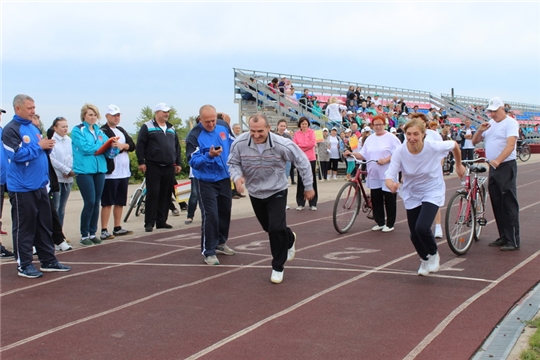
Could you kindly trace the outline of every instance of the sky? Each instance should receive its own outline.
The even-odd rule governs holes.
[[[121,125],[134,134],[137,130],[134,124],[142,108],[164,102],[176,109],[178,116],[185,120],[196,115],[203,104],[212,104],[220,111],[231,115],[232,123],[238,122],[238,105],[234,103],[234,68],[337,80],[426,91],[439,95],[454,90],[456,95],[486,98],[501,96],[504,101],[540,104],[540,2],[225,2],[182,2],[46,1],[1,1],[0,87],[0,107],[7,110],[2,119],[3,126],[13,117],[12,101],[15,95],[22,93],[33,97],[44,126],[48,127],[57,115],[67,118],[71,128],[80,122],[80,109],[86,102],[98,106],[102,113],[102,123],[107,105],[116,104],[122,111]]]

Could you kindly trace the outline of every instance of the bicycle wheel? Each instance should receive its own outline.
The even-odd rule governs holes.
[[[522,146],[521,150],[518,155],[520,160],[523,162],[525,162],[529,160],[531,156],[531,151],[529,146],[527,145],[523,145],[525,146]]]
[[[142,191],[139,187],[132,196],[131,199],[128,209],[124,218],[124,222],[128,222],[127,221],[133,209],[136,205],[138,202],[139,198],[142,193]]]
[[[476,241],[478,241],[484,226],[480,224],[482,223],[485,225],[486,221],[485,220],[485,212],[486,192],[486,188],[482,185],[477,192],[476,198],[475,213],[476,222],[474,236]]]
[[[135,214],[137,217],[141,214],[144,214],[145,212],[145,202],[146,194],[144,194],[138,204],[136,210]]]
[[[342,234],[347,232],[352,226],[358,214],[360,207],[360,193],[358,190],[358,185],[353,182],[348,182],[340,189],[335,201],[333,211],[333,224],[336,231]]]
[[[445,228],[448,245],[454,253],[458,255],[465,255],[471,246],[474,238],[474,232],[476,224],[475,211],[474,207],[470,206],[466,194],[457,191],[450,199],[447,207],[445,221]]]

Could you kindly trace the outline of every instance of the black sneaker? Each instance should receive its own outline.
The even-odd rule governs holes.
[[[494,241],[489,243],[488,245],[490,246],[497,247],[501,247],[507,244],[507,239],[505,237],[501,237]]]
[[[7,249],[2,245],[0,249],[0,257],[3,258],[13,258],[15,254]]]
[[[22,277],[31,278],[38,278],[40,277],[44,274],[33,267],[33,264],[29,264],[23,268],[18,267],[18,275]]]
[[[153,226],[146,226],[145,228],[145,232],[153,232]]]
[[[166,229],[171,229],[172,227],[172,225],[165,223],[161,223],[163,224],[156,224],[156,228],[159,229],[163,228]]]
[[[71,270],[71,267],[69,266],[64,265],[58,262],[54,262],[56,263],[41,264],[40,270],[44,272],[66,272]]]
[[[503,251],[512,251],[519,250],[519,247],[517,247],[509,243],[507,243],[507,244],[500,247],[500,250]]]

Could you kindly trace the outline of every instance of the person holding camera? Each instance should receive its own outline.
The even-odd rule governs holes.
[[[227,163],[230,147],[235,138],[227,122],[219,118],[216,109],[211,105],[203,105],[199,111],[200,121],[190,132],[186,139],[186,157],[194,177],[197,181],[200,208],[202,221],[201,230],[201,252],[204,257],[204,261],[209,265],[220,265],[217,254],[234,255],[235,253],[226,243],[228,239],[231,215],[232,195],[229,169]]]

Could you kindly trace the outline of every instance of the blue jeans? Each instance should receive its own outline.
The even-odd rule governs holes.
[[[85,174],[77,175],[76,178],[84,204],[81,214],[80,223],[80,230],[82,237],[86,237],[95,235],[97,231],[100,207],[100,202],[104,186],[105,178],[105,173],[98,173],[96,174]]]
[[[52,199],[54,207],[57,213],[59,218],[60,224],[62,227],[64,221],[66,204],[70,194],[72,186],[72,183],[65,183],[59,182],[59,186],[60,190],[59,192],[52,192]]]

